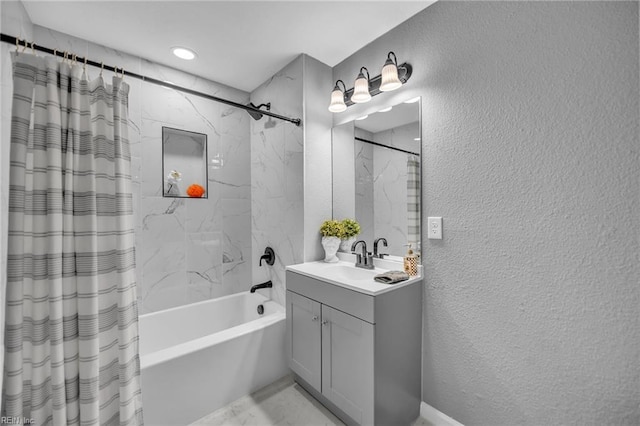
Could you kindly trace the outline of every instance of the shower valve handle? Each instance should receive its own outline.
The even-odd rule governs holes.
[[[266,247],[264,254],[260,257],[259,264],[259,266],[262,266],[262,261],[265,260],[268,265],[274,265],[275,261],[275,254],[274,250],[270,247]]]

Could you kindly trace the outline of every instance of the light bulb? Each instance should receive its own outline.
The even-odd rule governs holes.
[[[329,108],[328,108],[330,112],[336,113],[346,111],[347,107],[344,101],[344,94],[342,90],[336,85],[334,89],[331,94],[331,100]]]
[[[355,82],[353,96],[352,94],[351,100],[355,103],[363,103],[367,102],[371,99],[371,95],[369,91],[369,82],[362,72],[360,72]]]
[[[380,91],[391,91],[396,89],[402,86],[402,82],[398,79],[398,71],[397,67],[393,61],[389,57],[382,69],[381,76],[382,76],[381,80]]]

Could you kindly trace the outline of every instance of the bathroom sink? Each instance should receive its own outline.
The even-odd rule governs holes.
[[[347,288],[371,295],[377,295],[414,282],[422,278],[414,277],[406,281],[391,285],[378,282],[374,280],[374,277],[389,270],[376,267],[375,269],[367,269],[355,267],[354,263],[342,261],[334,263],[319,262],[310,262],[289,266],[286,269],[294,272]],[[402,269],[401,263],[392,269],[398,270]]]
[[[324,264],[329,266],[323,268],[326,275],[337,279],[346,280],[369,281],[374,280],[375,275],[385,272],[384,270],[374,269],[373,270],[358,268],[352,265],[347,265],[340,262],[336,264]]]

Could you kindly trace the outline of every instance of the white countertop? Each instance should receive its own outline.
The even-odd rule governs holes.
[[[287,266],[286,269],[290,271],[362,293],[375,296],[412,284],[422,279],[420,275],[412,277],[405,281],[393,284],[386,284],[378,282],[373,279],[374,276],[391,270],[403,270],[402,263],[386,260],[382,262],[374,262],[375,269],[371,270],[355,267],[355,262],[349,262],[344,260],[348,256],[339,256],[342,260],[336,263],[326,263],[322,261],[307,262],[295,265]]]

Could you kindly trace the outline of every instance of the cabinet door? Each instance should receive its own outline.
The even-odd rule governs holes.
[[[374,420],[374,371],[373,367],[374,337],[374,325],[322,304],[322,394],[326,397],[359,424],[372,425]]]
[[[308,383],[319,391],[321,390],[321,324],[320,320],[321,312],[320,303],[287,290],[287,346],[289,365],[292,370]]]

